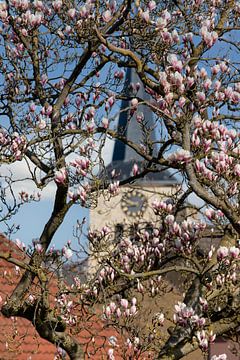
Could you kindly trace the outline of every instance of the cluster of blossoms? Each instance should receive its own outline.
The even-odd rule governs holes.
[[[207,351],[210,343],[214,342],[216,335],[211,331],[207,331],[203,329],[206,324],[206,319],[196,314],[192,307],[188,307],[185,303],[179,301],[177,305],[175,305],[174,322],[179,325],[186,328],[190,328],[194,330],[195,335],[199,343],[199,347],[204,351]],[[208,307],[207,301],[203,298],[199,298],[199,302],[201,313],[207,311]]]
[[[7,131],[2,128],[0,128],[0,148],[6,155],[7,156],[12,156],[17,160],[21,160],[24,153],[27,147],[27,141],[26,137],[15,132],[10,136],[7,132]]]
[[[237,262],[240,257],[240,251],[239,247],[234,246],[228,247],[224,246],[220,246],[217,250],[216,254],[217,254],[218,267],[216,269],[214,280],[207,284],[209,289],[213,288],[214,283],[218,287],[224,286],[227,282],[233,284],[237,284],[238,278],[237,273],[238,275],[238,267]],[[214,252],[215,252],[215,249],[212,245],[208,255],[208,259],[211,260]]]
[[[64,246],[62,250],[62,254],[65,258],[69,260],[73,255],[73,252],[70,247],[70,240],[67,245]]]
[[[202,27],[200,30],[200,33],[205,43],[209,48],[213,46],[214,44],[218,39],[218,35],[216,31],[211,31],[212,23],[209,19],[208,19],[203,22]]]
[[[111,196],[115,196],[119,194],[120,189],[119,185],[119,181],[115,181],[111,183],[108,188],[109,193]]]
[[[169,162],[174,163],[180,163],[184,164],[190,162],[192,158],[192,156],[189,151],[182,149],[180,149],[175,152],[171,153],[167,158]]]
[[[199,343],[199,347],[203,350],[201,351],[208,351],[209,347],[209,343],[213,343],[215,341],[216,335],[215,333],[214,335],[212,331],[208,332],[204,330],[201,330],[196,332],[196,337]]]
[[[15,18],[16,21],[24,30],[23,36],[27,36],[29,30],[33,28],[38,27],[42,24],[44,24],[47,18],[52,15],[57,14],[62,10],[63,6],[63,0],[54,0],[51,7],[39,0],[34,0],[32,3],[28,0],[11,0],[10,4],[17,14]],[[66,14],[70,22],[75,22],[77,26],[80,26],[83,20],[91,17],[94,4],[94,1],[90,0],[87,0],[84,5],[80,6],[78,9],[74,8],[69,8]],[[0,17],[3,22],[8,23],[8,19],[9,15],[7,9],[7,5],[4,0],[1,4],[0,13]],[[110,21],[109,10],[104,12],[102,17],[105,22]],[[110,7],[113,12],[116,5],[116,1],[110,1]],[[71,26],[66,25],[66,33],[71,33]]]
[[[192,307],[187,307],[186,303],[179,302],[178,303],[175,307],[175,311],[173,319],[174,319],[174,322],[183,327],[200,328],[201,328],[205,325],[206,321],[204,317],[199,317],[195,312]]]
[[[213,355],[211,358],[211,360],[227,360],[227,355],[225,354],[221,354],[219,355]]]
[[[122,318],[122,319],[134,316],[137,312],[137,305],[136,307],[137,302],[136,298],[132,298],[131,303],[126,299],[122,298],[121,300],[120,298],[117,304],[116,303],[112,301],[109,305],[103,308],[103,312],[106,319],[116,319]]]
[[[56,308],[57,308],[62,318],[69,326],[73,326],[75,325],[77,320],[77,316],[73,314],[74,305],[73,301],[67,299],[69,298],[64,294],[61,295],[55,299]]]
[[[216,211],[210,208],[206,209],[205,213],[206,217],[210,220],[214,220],[218,221],[222,218],[223,218],[224,215],[221,210],[218,210]]]
[[[35,0],[31,3],[30,1],[26,0],[10,0],[11,9],[15,9],[15,20],[17,24],[21,26],[21,31],[24,36],[28,36],[28,31],[34,28],[39,26],[44,23],[44,17],[50,16],[53,11],[40,0]],[[1,2],[0,18],[3,23],[8,24],[9,16],[7,9],[8,9],[7,5],[5,1]]]
[[[140,351],[141,345],[141,341],[139,337],[135,336],[132,339],[128,338],[125,343],[127,353],[131,356],[138,358],[140,354],[141,350]],[[112,336],[109,338],[109,342],[113,347],[115,347],[108,350],[108,359],[111,360],[115,360],[114,351],[114,348],[115,348],[118,347],[116,337]]]
[[[228,248],[224,246],[220,246],[217,251],[217,257],[218,261],[222,261],[226,262],[227,259],[229,261],[235,259],[239,259],[240,249],[237,247],[233,246],[229,248]]]
[[[153,97],[156,99],[156,105],[162,112],[175,118],[181,118],[184,114],[185,108],[193,112],[198,108],[201,113],[208,106],[209,108],[209,100],[214,99],[216,103],[224,103],[236,106],[240,101],[240,86],[237,82],[232,86],[229,85],[229,81],[226,80],[226,86],[223,80],[230,74],[230,67],[227,60],[218,62],[209,69],[202,67],[200,70],[196,68],[193,74],[187,63],[187,59],[189,54],[187,49],[185,54],[183,50],[181,59],[178,54],[172,54],[168,55],[167,60],[168,66],[165,66],[164,70],[159,72],[159,81],[163,90],[163,94],[160,96],[152,92]],[[192,87],[196,89],[194,93],[194,99],[191,103],[184,95],[186,91],[191,91]],[[206,35],[205,40],[209,43],[216,41],[210,34],[203,31]],[[192,42],[192,37],[188,37],[188,41]]]
[[[113,282],[113,281],[115,278],[115,272],[113,268],[109,266],[106,266],[100,270],[98,277],[98,280],[101,284],[104,280],[105,281],[109,282],[107,281]]]
[[[153,209],[155,214],[159,214],[164,213],[171,214],[173,211],[174,207],[172,203],[167,203],[167,201],[160,201],[156,199],[152,202],[152,207]]]
[[[89,168],[90,162],[90,160],[86,158],[78,158],[71,162],[70,161],[70,165],[76,169],[76,175],[79,175],[85,177]]]
[[[74,202],[79,201],[84,205],[85,205],[88,197],[88,193],[90,192],[90,185],[88,184],[83,184],[79,186],[72,191],[70,190],[68,191],[68,195],[71,201],[72,199]]]
[[[119,260],[123,269],[127,272],[135,271],[144,264],[149,271],[155,263],[161,261],[163,255],[172,249],[176,252],[190,254],[193,250],[196,243],[201,233],[205,228],[206,224],[199,222],[198,223],[190,220],[186,220],[181,223],[178,223],[173,214],[169,214],[163,219],[163,224],[156,228],[153,227],[151,233],[145,230],[139,230],[136,234],[136,238],[126,237],[122,239],[118,245]]]
[[[237,194],[238,190],[237,184],[240,176],[240,167],[237,160],[239,153],[239,135],[235,130],[226,128],[225,126],[221,125],[216,121],[202,120],[198,115],[194,116],[195,129],[192,138],[192,144],[195,150],[202,154],[202,160],[196,159],[195,165],[198,175],[211,182],[215,182],[223,178],[227,180],[223,185],[228,195],[232,196]],[[201,153],[204,149],[204,154]]]
[[[25,191],[21,191],[19,194],[19,196],[20,200],[24,203],[27,203],[33,201],[39,201],[41,197],[41,194],[39,192],[31,194],[29,194],[29,193]]]
[[[20,249],[23,251],[27,250],[26,249],[26,245],[23,243],[25,242],[23,242],[19,239],[17,239],[15,240],[16,244],[19,248]]]
[[[73,189],[68,191],[68,195],[70,199],[70,200],[77,201],[81,201],[81,203],[86,204],[87,198],[87,196],[91,189],[90,185],[87,183],[83,183],[77,187]],[[79,176],[82,177],[86,177],[87,173],[88,169],[89,171],[90,162],[88,159],[84,158],[74,159],[70,164],[74,169],[76,169],[75,173],[75,177],[76,175],[79,182]],[[66,182],[68,178],[68,170],[65,168],[61,168],[55,172],[55,176],[54,179],[56,183],[60,185],[64,185]]]
[[[11,139],[7,132],[4,128],[0,128],[0,144],[1,148],[9,144],[11,140]]]

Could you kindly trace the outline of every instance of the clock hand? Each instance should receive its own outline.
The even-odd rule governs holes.
[[[125,201],[126,205],[131,206],[138,206],[139,204],[139,203],[136,199],[135,201],[133,200],[126,199]]]

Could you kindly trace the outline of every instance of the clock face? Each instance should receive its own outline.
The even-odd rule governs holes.
[[[126,215],[134,217],[139,216],[144,213],[147,207],[147,200],[145,196],[140,192],[136,190],[134,190],[125,194],[122,199],[121,204],[122,208]]]

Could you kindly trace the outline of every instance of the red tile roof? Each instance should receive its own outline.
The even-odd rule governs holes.
[[[53,359],[56,352],[56,347],[43,339],[40,338],[33,326],[29,321],[21,318],[11,318],[9,319],[5,317],[0,312],[0,360],[31,360],[42,360],[44,359],[49,360]],[[4,260],[0,259],[0,295],[2,299],[2,303],[11,294],[20,276],[18,271],[15,266]],[[12,256],[19,259],[24,256],[18,247],[12,242],[6,239],[4,236],[0,235],[0,252],[11,252]]]
[[[9,319],[5,317],[0,312],[0,360],[49,360],[53,360],[56,353],[56,347],[39,336],[34,327],[29,321],[19,317],[13,317]],[[93,317],[87,321],[78,313],[81,326],[80,332],[76,334],[76,338],[85,348],[86,358],[97,360],[107,359],[107,352],[110,347],[108,340],[109,337],[116,334],[113,329],[106,329],[98,317]],[[0,295],[3,303],[12,292],[20,278],[19,270],[12,264],[0,258]],[[0,253],[10,253],[13,258],[28,261],[25,254],[13,243],[0,234]],[[56,281],[50,284],[52,292],[56,294],[57,290]],[[114,353],[116,360],[122,359],[122,356],[117,356],[117,348]]]

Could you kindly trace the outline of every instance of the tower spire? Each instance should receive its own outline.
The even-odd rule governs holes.
[[[157,147],[156,143],[157,137],[157,128],[153,113],[147,104],[142,104],[138,105],[137,110],[132,114],[133,109],[131,102],[135,97],[144,101],[149,102],[150,98],[149,94],[146,92],[142,83],[134,68],[127,68],[126,75],[123,91],[123,95],[127,98],[122,100],[117,131],[120,134],[137,145],[143,144],[144,146],[148,143],[152,141],[153,155],[157,156]],[[134,163],[138,164],[141,171],[142,167],[143,157],[135,152],[130,146],[117,139],[115,142],[111,162],[107,167],[107,171],[110,177],[111,171],[115,169],[119,180],[123,180],[131,176]],[[137,182],[148,186],[156,185],[157,186],[166,184],[167,185],[172,185],[177,183],[176,178],[167,170],[163,170],[159,165],[159,172],[148,173],[145,177],[137,180]],[[141,116],[142,122],[137,120]]]
[[[154,129],[153,115],[148,106],[144,105],[139,105],[133,116],[130,115],[131,101],[123,99],[121,105],[118,126],[118,133],[124,136],[128,139],[139,145],[139,144],[143,143],[143,135],[140,123],[137,120],[137,115],[141,116],[144,122],[148,128]],[[145,92],[144,87],[139,78],[137,74],[135,69],[131,68],[127,68],[126,75],[123,93],[125,95],[130,99],[135,97],[139,98],[143,100],[149,100],[149,95]],[[113,152],[112,161],[125,161],[134,160],[139,161],[143,158],[139,155],[132,149],[130,147],[119,140],[116,139]],[[152,141],[156,139],[155,132],[156,131],[152,130],[153,135],[151,137]]]

